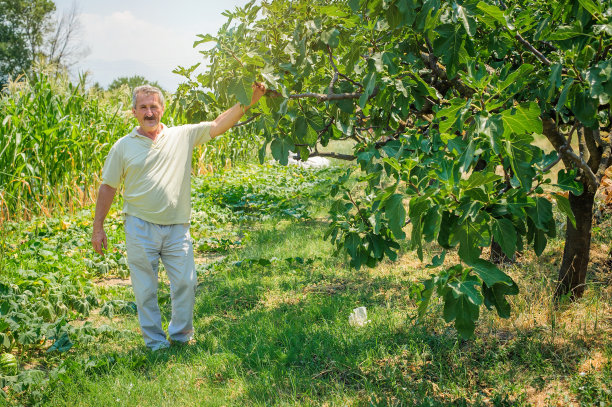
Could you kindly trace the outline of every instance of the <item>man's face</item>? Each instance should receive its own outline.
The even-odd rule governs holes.
[[[159,126],[164,110],[164,106],[161,105],[158,95],[154,93],[152,94],[137,93],[136,106],[133,110],[133,113],[139,123],[141,128],[146,131],[154,130]]]

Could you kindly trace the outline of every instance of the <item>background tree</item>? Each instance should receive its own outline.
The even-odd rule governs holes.
[[[81,43],[79,37],[82,31],[82,27],[79,18],[80,10],[75,0],[70,7],[54,19],[53,23],[54,29],[49,35],[46,40],[45,55],[49,63],[53,64],[59,67],[69,68],[89,53],[88,47]]]
[[[127,77],[119,77],[113,80],[109,86],[108,85],[108,90],[115,90],[119,88],[124,85],[126,85],[132,90],[138,86],[147,85],[151,85],[163,90],[161,86],[155,81],[150,81],[142,76],[138,75]]]
[[[509,258],[531,246],[538,256],[558,230],[553,217],[553,204],[567,216],[567,236],[558,294],[582,295],[589,253],[592,198],[606,167],[610,165],[610,122],[612,11],[609,1],[522,1],[356,0],[331,2],[270,0],[236,9],[215,37],[204,34],[197,43],[215,41],[215,47],[201,53],[211,61],[208,73],[193,78],[193,69],[179,70],[192,86],[181,93],[196,106],[204,99],[224,106],[235,100],[248,104],[251,81],[264,80],[271,90],[268,97],[247,123],[264,136],[275,158],[286,164],[288,151],[296,151],[304,158],[318,154],[357,161],[357,188],[351,184],[350,169],[333,191],[339,198],[333,206],[329,236],[339,249],[349,252],[352,267],[373,266],[385,258],[395,259],[406,223],[411,223],[410,247],[423,259],[423,241],[438,243],[441,252],[427,266],[439,271],[422,284],[420,312],[424,311],[434,291],[444,298],[444,317],[465,336],[472,335],[482,304],[508,318],[511,307],[504,296],[518,293],[516,282],[481,254],[494,239]],[[354,155],[320,152],[318,147],[332,140],[355,140]],[[460,263],[443,267],[446,251],[456,248]],[[547,154],[533,142],[545,135],[555,150]],[[557,172],[554,186],[548,172],[561,159],[567,167]],[[571,139],[576,134],[579,142],[577,152]],[[199,88],[212,89],[207,95]]]
[[[35,58],[41,51],[45,36],[50,29],[50,18],[55,9],[55,4],[49,0],[0,0],[0,85],[4,85],[9,76],[16,76],[28,70]]]

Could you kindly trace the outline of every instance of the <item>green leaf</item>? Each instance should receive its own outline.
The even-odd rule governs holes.
[[[517,233],[515,228],[513,224],[510,220],[503,218],[499,219],[493,219],[493,235],[495,240],[501,247],[503,251],[509,258],[513,258],[515,254],[516,249]]]
[[[442,219],[442,216],[440,211],[440,207],[437,205],[430,208],[427,212],[422,218],[423,230],[423,236],[426,241],[430,242],[435,239],[439,232]]]
[[[563,108],[567,100],[569,92],[575,79],[571,78],[565,84],[554,109],[558,112]]]
[[[426,265],[426,268],[435,268],[440,266],[443,265],[447,251],[445,250],[439,255],[437,255],[432,258],[432,260],[431,264]]]
[[[491,287],[496,284],[500,284],[512,285],[514,282],[508,275],[503,272],[496,266],[492,263],[483,259],[480,258],[469,261],[465,261],[467,265],[473,268],[474,271],[487,286]]]
[[[258,151],[258,155],[259,163],[262,164],[264,163],[267,147],[267,142],[264,142],[262,146]]]
[[[476,287],[480,285],[480,282],[473,276],[468,276],[465,280],[461,281],[453,281],[448,284],[455,292],[457,296],[465,295],[468,300],[473,304],[479,306],[483,303],[483,297],[479,291]]]
[[[213,41],[217,41],[217,39],[211,35],[209,34],[204,34],[206,35],[200,34],[196,35],[201,39],[194,42],[193,45],[194,49],[197,45],[204,43]]]
[[[280,87],[279,83],[278,82],[281,78],[277,75],[272,72],[262,72],[261,74],[264,79],[268,84],[272,86],[272,89],[279,89]]]
[[[411,25],[414,23],[416,16],[416,9],[417,7],[416,0],[402,0],[397,2],[397,6],[403,18],[403,24],[407,25]]]
[[[492,5],[486,3],[481,1],[477,5],[478,9],[483,12],[483,15],[488,17],[495,21],[504,27],[506,26],[506,20],[503,11],[496,6]],[[481,18],[486,24],[487,20]],[[480,17],[482,16],[477,16]]]
[[[521,135],[525,133],[530,134],[534,133],[541,134],[543,131],[542,123],[539,116],[540,116],[541,111],[536,102],[529,102],[504,111],[501,113],[504,126],[504,137],[512,133]]]
[[[457,227],[458,216],[448,211],[444,211],[442,214],[442,220],[440,226],[440,231],[438,235],[438,242],[442,247],[446,249],[450,249],[455,246],[458,240],[455,234],[458,228]]]
[[[431,205],[430,201],[422,197],[415,197],[410,200],[409,207],[409,215],[412,225],[410,248],[413,249],[417,249],[417,253],[420,259],[423,260],[423,251],[422,240],[423,230],[422,217],[425,212]]]
[[[337,47],[339,44],[339,37],[340,33],[337,28],[335,28],[335,27],[325,31],[321,34],[321,38],[322,42],[328,45],[333,48]]]
[[[403,230],[402,230],[405,224],[406,212],[403,202],[403,195],[399,194],[392,194],[389,198],[385,203],[385,214],[389,222],[389,227],[396,239],[401,239],[405,238],[405,234]]]
[[[504,145],[507,154],[514,174],[513,180],[513,186],[516,187],[520,186],[526,190],[530,189],[535,175],[536,174],[534,168],[531,163],[533,155],[531,143],[534,139],[530,136],[524,134],[519,136],[515,135],[509,135]]]
[[[358,255],[358,250],[361,244],[361,239],[357,233],[351,232],[346,235],[344,243],[344,247],[352,258],[356,258]]]
[[[476,23],[470,13],[466,8],[461,5],[454,3],[455,12],[458,18],[462,23],[465,30],[471,38],[476,34]]]
[[[488,225],[484,225],[483,222],[469,221],[457,227],[454,238],[459,244],[458,254],[461,259],[466,262],[471,261],[475,261],[480,255],[481,251],[480,247],[488,246],[490,239],[490,235],[488,229]]]
[[[46,351],[49,352],[57,351],[61,353],[65,352],[72,348],[73,344],[70,340],[68,335],[69,334],[65,333],[58,339],[56,339],[52,346]]]
[[[229,82],[228,93],[231,96],[235,96],[238,102],[247,107],[251,103],[252,91],[252,85],[253,81],[252,78],[240,77],[236,79]]]
[[[455,98],[450,101],[450,106],[439,110],[435,116],[440,119],[439,129],[440,133],[446,133],[452,128],[459,118],[459,113],[466,105],[466,101],[461,98]]]
[[[551,219],[553,215],[551,202],[545,198],[541,197],[536,197],[535,202],[535,206],[525,208],[525,211],[530,218],[531,218],[535,225],[539,230],[546,231],[548,230],[548,224]]]
[[[547,243],[546,232],[540,229],[536,229],[535,231],[534,242],[534,251],[537,256],[540,256],[543,252],[546,247]]]
[[[562,71],[563,65],[559,63],[552,65],[550,74],[549,79],[549,83],[546,94],[548,100],[550,101],[555,94],[555,91],[561,86],[562,82]]]
[[[597,18],[597,16],[601,14],[601,12],[600,8],[596,3],[591,0],[578,0],[578,1],[582,7],[588,11],[591,15]]]
[[[474,171],[466,181],[461,182],[465,184],[465,188],[476,188],[488,184],[493,184],[503,178],[502,177],[492,172]]]
[[[504,90],[518,81],[521,82],[527,79],[534,69],[534,66],[529,64],[522,64],[518,69],[514,71],[510,74],[501,82],[496,85],[496,89],[500,94]]]
[[[459,64],[465,60],[463,56],[466,52],[464,46],[466,34],[461,25],[451,24],[443,24],[434,30],[440,35],[434,42],[433,46],[436,56],[440,57],[446,67],[448,78],[451,79],[455,77],[459,68]]]
[[[588,127],[595,126],[597,122],[598,100],[591,97],[589,92],[576,92],[573,99],[570,102],[570,107],[578,120]]]
[[[485,285],[483,287],[484,302],[486,307],[490,309],[494,306],[499,316],[503,318],[509,318],[511,307],[505,297],[507,295],[515,295],[519,293],[519,288],[514,282],[510,285],[502,283],[498,283],[490,287]]]
[[[294,150],[295,148],[293,141],[288,138],[278,138],[273,140],[271,144],[271,150],[273,158],[283,165],[287,165],[289,152]]]
[[[557,175],[557,183],[554,185],[577,196],[581,195],[583,191],[583,185],[577,179],[577,170],[570,170],[560,169]]]
[[[564,26],[559,26],[556,31],[549,34],[546,39],[553,41],[561,41],[583,35],[582,31],[578,31],[575,27],[566,25]]]
[[[562,213],[566,215],[569,220],[572,224],[575,229],[576,225],[576,220],[569,201],[567,197],[554,193],[553,192],[553,196],[557,202],[557,206]]]
[[[455,321],[455,327],[461,336],[467,339],[472,337],[475,329],[475,321],[477,321],[479,317],[479,306],[472,302],[467,294],[460,294],[459,296],[455,290],[449,290],[444,296],[444,309],[443,314],[446,322],[450,322]],[[473,281],[474,285],[477,281]]]
[[[308,127],[306,119],[304,116],[299,116],[293,123],[292,133],[295,136],[298,141],[303,142],[305,137],[306,137]]]
[[[364,81],[365,91],[361,96],[359,100],[359,105],[363,110],[370,96],[373,92],[375,88],[376,84],[376,71],[371,71],[365,76]]]
[[[431,297],[433,293],[434,287],[434,278],[432,278],[423,282],[423,288],[420,293],[420,297],[418,301],[418,307],[417,314],[419,319],[422,319],[425,313],[430,302]]]
[[[2,332],[1,334],[0,332],[0,347],[5,347],[3,348],[9,349],[10,347],[11,341],[8,333],[6,333]]]

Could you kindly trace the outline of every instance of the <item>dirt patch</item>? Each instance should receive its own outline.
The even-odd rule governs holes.
[[[108,277],[110,278],[105,278],[98,280],[93,283],[97,285],[98,286],[105,287],[120,286],[124,287],[125,286],[131,286],[131,281],[129,278],[121,279],[123,278],[118,278]]]

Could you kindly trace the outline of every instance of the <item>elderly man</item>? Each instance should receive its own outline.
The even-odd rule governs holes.
[[[190,198],[191,159],[194,146],[204,143],[228,130],[239,120],[248,108],[257,103],[266,90],[262,84],[255,83],[253,87],[253,94],[250,106],[237,104],[217,117],[214,121],[168,128],[160,121],[164,111],[164,98],[160,90],[151,86],[136,87],[133,94],[133,113],[139,124],[131,133],[118,140],[111,149],[105,163],[96,206],[92,238],[92,244],[95,251],[101,254],[107,247],[107,238],[103,224],[120,183],[124,182],[124,213],[128,263],[137,305],[139,322],[146,346],[153,350],[167,348],[170,344],[162,327],[159,307],[157,299],[158,267],[160,258],[166,268],[171,288],[172,313],[167,332],[171,343],[185,343],[191,340],[193,335],[193,312],[197,279],[189,229],[191,205]]]

